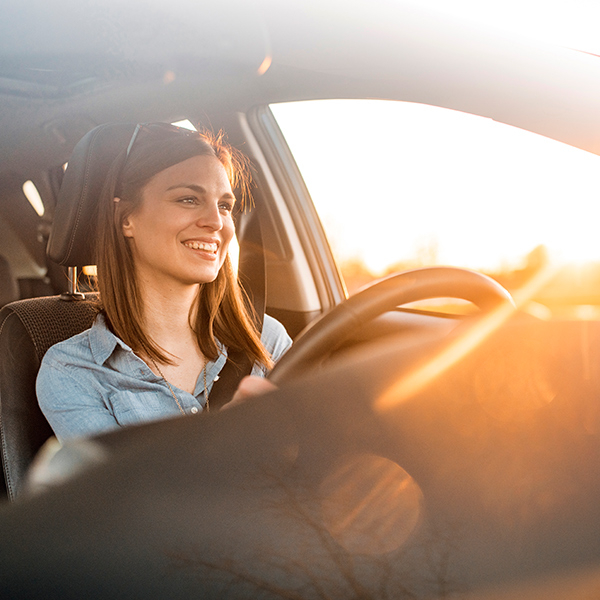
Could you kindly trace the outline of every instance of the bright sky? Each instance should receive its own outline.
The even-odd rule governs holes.
[[[321,217],[334,251],[340,260],[358,257],[376,274],[393,262],[435,254],[437,263],[484,269],[521,266],[524,256],[541,243],[562,261],[600,260],[597,230],[600,219],[600,158],[572,147],[479,117],[433,107],[397,102],[326,101],[275,106],[273,110],[295,155]],[[600,38],[594,25],[600,22],[600,1],[549,2],[504,0],[500,3],[462,0],[419,0],[420,5],[438,6],[475,20],[492,20],[496,26],[600,54]],[[360,131],[348,124],[361,123]]]

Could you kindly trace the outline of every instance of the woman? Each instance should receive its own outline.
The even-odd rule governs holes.
[[[233,211],[236,199],[232,190],[238,185],[247,190],[246,168],[241,156],[219,138],[160,123],[137,126],[129,144],[114,161],[98,203],[96,252],[101,311],[90,329],[52,347],[45,355],[38,375],[37,391],[40,407],[59,439],[97,434],[121,426],[207,410],[210,406],[210,391],[226,361],[228,348],[244,352],[254,364],[252,375],[262,377],[292,342],[281,324],[266,315],[261,336],[256,329],[230,263],[228,248],[234,234]],[[241,397],[262,388],[255,376],[240,386]]]

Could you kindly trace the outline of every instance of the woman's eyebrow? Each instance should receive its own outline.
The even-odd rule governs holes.
[[[207,194],[206,188],[202,186],[197,184],[187,183],[178,183],[180,184],[175,184],[167,188],[167,191],[184,188],[190,189],[195,192],[199,194]],[[227,192],[221,197],[225,197],[235,201],[236,199],[235,195],[231,192]]]
[[[197,192],[197,193],[204,194],[206,193],[206,189],[202,186],[196,184],[186,183],[179,183],[171,186],[167,188],[167,192],[176,189],[185,188],[190,189]]]

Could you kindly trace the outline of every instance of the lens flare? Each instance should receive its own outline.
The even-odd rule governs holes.
[[[375,403],[376,410],[383,412],[391,409],[405,401],[416,394],[476,348],[514,314],[515,309],[526,305],[538,290],[551,278],[556,270],[547,263],[532,277],[528,283],[520,288],[514,295],[515,306],[504,304],[480,318],[468,329],[461,335],[455,338],[431,359],[425,363],[416,367],[413,371],[403,376],[379,397]]]
[[[267,72],[271,65],[272,61],[272,56],[268,53],[259,67],[257,71],[258,75],[261,76],[265,74]]]
[[[349,552],[361,554],[380,554],[394,550],[405,543],[420,521],[422,510],[423,495],[419,486],[413,478],[397,464],[386,458],[370,454],[347,457],[339,467],[323,481],[320,487],[321,511],[326,528],[335,540]]]

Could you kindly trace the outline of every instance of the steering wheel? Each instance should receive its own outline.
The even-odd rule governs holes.
[[[493,279],[478,272],[452,267],[433,267],[404,272],[387,277],[374,283],[335,307],[310,325],[298,336],[293,345],[274,367],[268,378],[275,384],[280,384],[299,376],[334,350],[354,331],[374,318],[403,304],[421,300],[446,297],[463,299],[473,303],[483,311],[489,311],[504,304],[515,305],[508,291]]]

